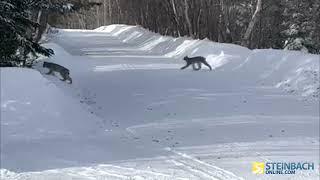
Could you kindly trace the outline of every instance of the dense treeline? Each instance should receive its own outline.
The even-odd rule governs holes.
[[[298,50],[313,53],[320,53],[320,0],[0,0],[0,65],[4,66],[22,64],[24,66],[27,59],[34,60],[39,53],[48,56],[53,55],[52,51],[43,47],[38,43],[43,33],[49,25],[64,28],[72,28],[91,29],[110,24],[121,24],[140,25],[155,32],[176,37],[181,36],[188,36],[201,39],[207,38],[217,42],[238,44],[251,48],[268,48]]]
[[[97,0],[102,4],[92,9],[83,9],[76,13],[65,16],[51,16],[50,24],[64,28],[77,28],[92,29],[103,25],[114,24],[123,24],[140,25],[153,31],[158,32],[164,35],[181,36],[189,36],[202,39],[205,38],[218,42],[231,43],[243,45],[252,48],[267,48],[299,50],[309,51],[311,53],[319,53],[320,49],[320,0]]]
[[[42,34],[48,26],[49,16],[53,15],[57,17],[62,17],[67,14],[76,12],[82,9],[87,10],[96,5],[101,5],[101,3],[93,2],[89,2],[85,0],[1,0],[0,3],[0,66],[20,66],[29,67],[39,54],[50,56],[54,54],[53,50],[42,47],[39,43]]]

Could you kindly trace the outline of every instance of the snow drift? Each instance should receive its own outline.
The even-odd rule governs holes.
[[[1,68],[1,168],[0,172],[1,178],[9,180],[40,179],[143,179],[147,180],[156,179],[190,179],[194,180],[215,179],[255,179],[259,177],[251,172],[251,164],[256,161],[289,162],[303,161],[312,162],[319,168],[319,56],[290,51],[272,50],[251,50],[236,45],[215,43],[208,40],[193,40],[185,37],[177,38],[161,36],[140,27],[121,25],[113,25],[91,30],[72,30],[56,29],[47,35],[48,40],[45,46],[55,49],[55,56],[44,60],[58,63],[70,69],[73,85],[68,85],[53,77],[35,71],[15,68]],[[215,71],[202,70],[195,72],[190,69],[178,70],[185,64],[181,59],[185,56],[205,56]],[[293,176],[287,175],[272,176],[260,175],[259,179],[319,179],[319,171],[302,171]],[[43,73],[41,67],[35,67]]]
[[[139,26],[113,25],[97,28],[94,35],[97,39],[96,43],[102,43],[106,41],[102,38],[107,35],[126,45],[124,46],[116,43],[111,47],[88,48],[89,44],[83,44],[80,54],[99,58],[114,56],[133,56],[146,55],[152,57],[164,57],[171,58],[173,62],[177,62],[182,63],[181,59],[185,56],[204,56],[211,65],[217,71],[225,71],[231,74],[244,73],[248,76],[248,81],[255,82],[259,82],[264,86],[270,86],[280,88],[289,93],[299,95],[306,97],[319,98],[320,89],[319,78],[320,56],[296,51],[272,50],[273,49],[257,50],[251,50],[237,45],[231,44],[216,43],[208,40],[194,40],[184,37],[176,38],[160,35],[149,31]],[[67,43],[69,37],[77,37],[77,33],[85,32],[85,30],[60,30],[60,35],[66,38],[63,42]],[[90,33],[87,37],[92,38]]]

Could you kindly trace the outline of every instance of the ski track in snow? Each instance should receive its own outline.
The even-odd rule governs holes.
[[[45,46],[55,49],[55,56],[49,60],[69,68],[75,84],[69,85],[60,82],[56,77],[44,75],[45,70],[36,66],[45,78],[32,71],[21,72],[16,69],[1,70],[2,77],[17,74],[17,79],[22,79],[29,75],[25,81],[33,86],[18,95],[9,89],[1,87],[1,131],[1,166],[0,174],[1,179],[12,180],[100,179],[115,180],[176,180],[273,179],[319,179],[319,171],[311,172],[302,172],[294,176],[279,176],[255,175],[251,173],[251,163],[257,161],[274,161],[278,162],[307,161],[314,162],[319,170],[319,81],[319,57],[302,53],[276,50],[253,50],[230,44],[220,44],[205,40],[164,37],[139,27],[120,25],[113,25],[91,30],[59,30],[54,34],[47,34],[49,41]],[[197,73],[189,69],[180,71],[184,63],[181,59],[186,55],[191,56],[205,56],[215,71],[210,71],[205,67]],[[15,90],[23,88],[4,78],[0,82]],[[39,86],[46,91],[39,91]],[[51,112],[52,108],[58,112]]]
[[[213,165],[211,165],[203,161],[197,159],[186,154],[184,154],[180,152],[178,152],[169,148],[165,149],[167,150],[181,157],[182,158],[175,160],[171,160],[178,166],[182,165],[188,169],[198,172],[200,172],[200,174],[203,174],[211,179],[232,179],[237,180],[235,179],[242,180],[244,179],[242,178],[237,176],[230,172]]]

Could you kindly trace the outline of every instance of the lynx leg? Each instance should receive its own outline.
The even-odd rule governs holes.
[[[205,61],[201,62],[206,65],[211,71],[212,69],[213,68],[209,65],[211,64],[209,64]]]
[[[185,69],[186,68],[192,64],[188,63],[186,65],[181,68],[181,70]]]
[[[69,82],[69,84],[72,84],[72,79],[69,75],[67,78],[67,79]]]
[[[69,73],[61,73],[61,76],[64,78],[59,80],[63,81],[67,81],[68,80],[70,85],[71,83],[72,85],[72,80],[70,76],[69,77]]]
[[[193,70],[198,71],[202,68],[202,64],[200,62],[196,62],[192,64],[193,66]],[[197,65],[197,66],[196,67],[196,65]]]
[[[50,68],[48,73],[44,73],[47,75],[51,75],[53,73],[53,69],[52,71]]]
[[[66,81],[67,79],[67,77],[68,75],[64,73],[60,73],[60,75],[61,75],[63,79],[59,79],[62,81]]]

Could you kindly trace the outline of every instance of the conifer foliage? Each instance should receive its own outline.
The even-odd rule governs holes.
[[[285,41],[284,48],[290,50],[301,50],[307,52],[316,53],[320,53],[320,43],[319,38],[320,34],[317,31],[320,21],[320,12],[319,14],[320,6],[320,0],[309,1],[305,0],[304,1],[298,0],[284,0],[285,7],[283,15],[285,17],[283,25],[286,29],[281,33],[285,36]]]
[[[0,66],[28,66],[37,56],[39,54],[46,56],[50,56],[54,54],[53,50],[45,48],[38,43],[42,34],[46,28],[49,15],[58,16],[63,16],[68,13],[79,11],[81,9],[88,9],[93,6],[98,6],[102,4],[98,2],[92,2],[85,0],[1,0],[0,3]]]
[[[39,5],[37,1],[27,0],[2,0],[0,3],[0,62],[0,66],[27,66],[28,61],[28,57],[32,56],[33,58],[37,56],[37,54],[41,54],[46,56],[50,56],[54,54],[53,50],[45,48],[38,43],[32,40],[32,35],[33,29],[40,25],[30,19],[31,11],[35,6]]]

